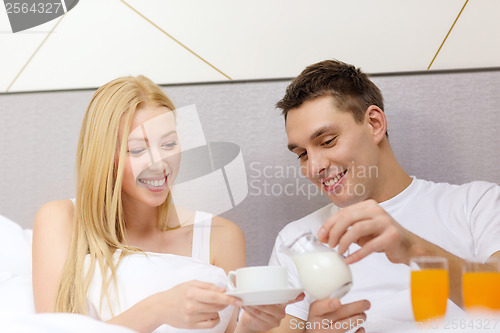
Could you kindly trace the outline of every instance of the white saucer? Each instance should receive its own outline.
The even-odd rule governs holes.
[[[280,304],[284,304],[291,300],[295,299],[303,290],[302,288],[290,288],[286,289],[273,290],[251,291],[241,291],[235,290],[226,292],[228,295],[240,298],[242,301],[242,305],[247,306],[263,305]]]

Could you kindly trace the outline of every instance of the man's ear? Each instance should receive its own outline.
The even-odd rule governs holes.
[[[384,111],[378,107],[374,105],[370,105],[367,109],[365,113],[365,120],[370,127],[374,139],[377,144],[381,142],[386,135],[387,129],[387,122]]]

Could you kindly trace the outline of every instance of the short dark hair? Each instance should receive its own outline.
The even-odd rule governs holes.
[[[309,66],[287,86],[285,95],[276,105],[277,108],[282,109],[282,113],[286,120],[288,111],[301,106],[305,102],[322,96],[329,95],[335,98],[339,110],[351,112],[356,122],[361,122],[364,118],[365,111],[371,105],[375,105],[384,111],[383,98],[379,88],[369,79],[368,75],[352,65],[336,60],[326,60]]]

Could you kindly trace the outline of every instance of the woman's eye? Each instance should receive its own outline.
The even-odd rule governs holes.
[[[128,151],[130,155],[134,156],[138,156],[142,154],[147,150],[143,148],[136,148],[134,149],[129,149]]]
[[[169,142],[162,144],[162,148],[169,149],[173,149],[176,145],[177,147],[177,142],[175,141],[171,141],[173,142]]]

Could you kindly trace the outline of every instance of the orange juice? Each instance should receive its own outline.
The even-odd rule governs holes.
[[[467,272],[463,274],[463,290],[464,304],[467,309],[481,307],[493,310],[500,310],[500,272]]]
[[[425,269],[427,270],[413,271],[411,273],[411,298],[413,311],[415,319],[418,322],[430,319],[442,317],[445,315],[446,311],[447,300],[449,293],[449,286],[448,271],[445,269]]]

